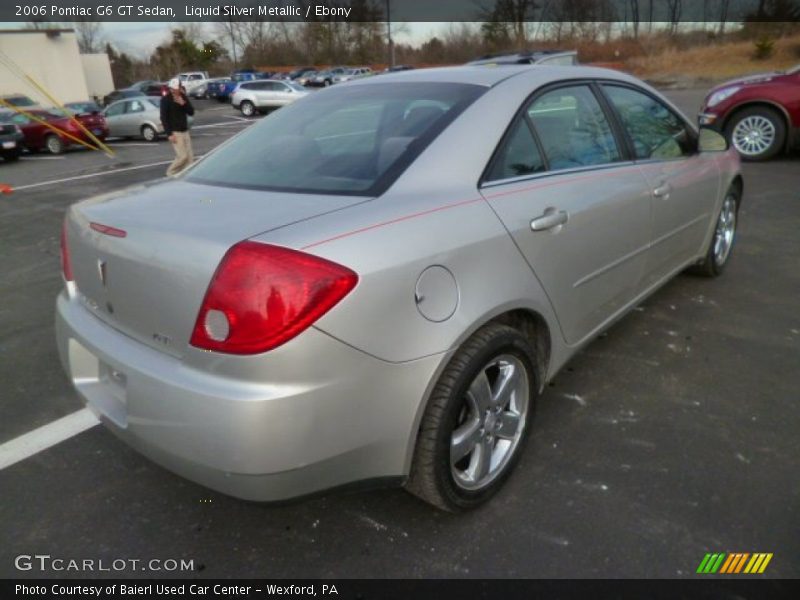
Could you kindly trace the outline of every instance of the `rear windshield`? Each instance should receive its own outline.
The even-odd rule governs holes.
[[[427,83],[389,83],[361,86],[344,86],[309,95],[275,112],[247,130],[197,164],[186,176],[189,181],[235,187],[304,193],[343,194],[372,196],[381,194],[450,122],[486,90],[482,87],[469,84]]]

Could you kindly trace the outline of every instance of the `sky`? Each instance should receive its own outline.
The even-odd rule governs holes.
[[[150,55],[156,46],[169,39],[170,35],[170,30],[186,24],[178,22],[103,22],[102,27],[102,35],[105,39],[110,40],[117,49],[140,59]],[[394,37],[396,43],[410,43],[416,46],[432,36],[444,30],[449,25],[446,23],[428,22],[406,23],[403,31],[397,33]],[[209,40],[215,37],[213,23],[205,23],[200,24],[208,33]],[[0,28],[18,28],[24,26],[24,23],[14,22],[0,22]],[[63,27],[70,27],[70,23],[64,23]]]

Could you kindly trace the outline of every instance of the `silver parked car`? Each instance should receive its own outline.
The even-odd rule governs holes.
[[[700,130],[657,92],[631,76],[605,69],[574,67],[479,66],[420,70],[367,78],[301,99],[211,152],[178,179],[162,180],[81,202],[67,210],[62,240],[65,288],[57,300],[57,340],[63,367],[84,401],[119,437],[161,465],[216,490],[250,500],[281,500],[355,482],[396,483],[447,511],[470,508],[487,500],[510,474],[532,429],[532,413],[537,396],[575,352],[687,266],[713,277],[729,262],[743,186],[737,156],[715,132]]]
[[[160,109],[159,100],[142,96],[129,99],[116,101],[106,107],[103,113],[106,119],[111,137],[140,137],[148,141],[157,141],[158,135],[165,133],[160,120]]]
[[[285,106],[307,95],[308,91],[301,85],[292,81],[272,80],[258,80],[239,84],[232,94],[231,101],[233,107],[239,109],[246,116],[251,116],[263,110]]]
[[[334,76],[333,83],[340,83],[373,75],[372,69],[368,67],[359,67],[345,70],[343,73]]]

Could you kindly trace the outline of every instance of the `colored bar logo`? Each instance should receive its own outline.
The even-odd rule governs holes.
[[[773,553],[707,553],[696,570],[697,574],[762,574],[766,569],[773,556]]]

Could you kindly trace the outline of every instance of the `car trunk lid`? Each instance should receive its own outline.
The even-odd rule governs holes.
[[[80,301],[99,318],[123,333],[155,348],[177,357],[184,356],[197,315],[211,278],[227,250],[241,240],[364,201],[363,197],[321,196],[235,189],[178,181],[167,181],[97,197],[75,205],[68,215],[67,236],[75,283]]]

